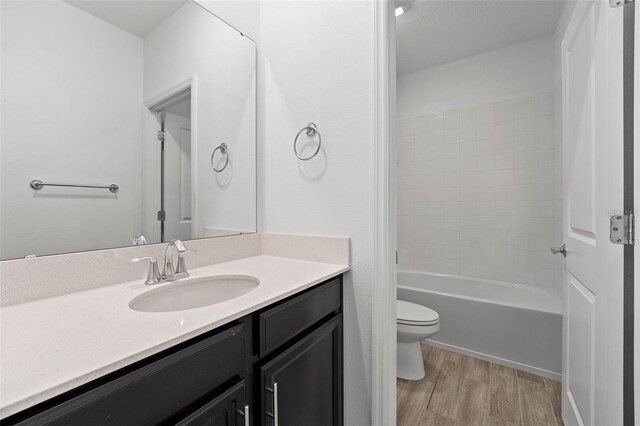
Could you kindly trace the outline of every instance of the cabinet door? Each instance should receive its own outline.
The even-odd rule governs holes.
[[[338,315],[288,349],[261,368],[262,422],[268,426],[325,426],[332,425],[341,426],[343,422],[342,331],[342,315]]]
[[[247,403],[245,379],[209,402],[188,417],[177,424],[179,426],[199,426],[203,425],[214,426],[249,426],[250,422],[250,418],[249,407]]]

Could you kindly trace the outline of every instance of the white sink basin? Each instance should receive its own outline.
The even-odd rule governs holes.
[[[186,310],[212,305],[233,299],[245,294],[256,288],[259,284],[259,280],[255,277],[238,275],[223,275],[190,279],[169,284],[160,284],[159,288],[146,292],[132,299],[129,305],[131,309],[142,312],[166,312]]]

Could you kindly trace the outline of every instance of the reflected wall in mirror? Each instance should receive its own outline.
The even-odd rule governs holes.
[[[1,1],[2,121],[0,154],[1,216],[0,259],[127,246],[144,240],[151,243],[243,233],[256,231],[256,44],[193,1],[117,1],[57,0],[49,1]],[[117,193],[103,188],[51,186],[47,184],[118,185]],[[46,185],[38,190],[29,185],[32,180],[40,180]]]

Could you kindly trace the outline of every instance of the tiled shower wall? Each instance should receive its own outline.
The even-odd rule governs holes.
[[[537,95],[442,112],[400,121],[398,127],[398,236],[399,268],[545,286],[559,286],[562,275],[562,259],[550,253],[549,246],[561,244],[562,191],[561,186],[561,149],[555,129],[554,102],[553,93],[541,93]]]

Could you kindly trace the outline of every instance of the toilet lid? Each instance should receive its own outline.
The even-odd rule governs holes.
[[[436,311],[421,305],[399,300],[397,302],[397,321],[399,324],[412,325],[431,325],[439,323],[439,315]]]

